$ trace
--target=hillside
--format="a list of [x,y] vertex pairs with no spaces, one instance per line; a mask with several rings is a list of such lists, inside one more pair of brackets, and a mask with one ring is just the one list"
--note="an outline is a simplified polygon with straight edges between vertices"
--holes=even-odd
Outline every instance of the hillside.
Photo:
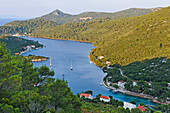
[[[32,40],[28,40],[23,38],[8,36],[1,36],[0,39],[0,43],[5,43],[8,51],[10,51],[12,55],[16,53],[21,53],[19,52],[27,50],[26,46],[27,47],[29,45],[34,45],[35,46],[34,49],[36,48],[43,47],[43,45],[38,43],[38,42]],[[32,49],[31,47],[30,49]]]
[[[49,25],[44,24],[43,29],[39,26],[36,27],[29,32],[31,36],[51,38],[58,39],[73,40],[91,42],[98,48],[92,50],[90,54],[91,59],[99,66],[104,66],[106,61],[111,61],[111,65],[116,64],[126,65],[135,61],[141,61],[147,59],[151,59],[157,57],[165,57],[170,58],[170,43],[169,39],[170,35],[170,29],[169,31],[170,26],[169,21],[170,23],[170,17],[168,16],[170,13],[170,7],[162,8],[162,9],[142,16],[122,18],[113,20],[109,18],[105,18],[92,20],[88,22],[76,23],[69,23],[61,25],[56,25],[51,20]],[[10,27],[7,23],[8,26],[4,26],[0,27],[0,33],[9,33],[13,32],[20,31],[21,34],[28,30],[29,26],[16,25],[15,24]],[[99,56],[104,56],[104,59],[98,59]],[[35,21],[34,19],[30,21]],[[34,28],[34,26],[36,25],[32,24]],[[21,26],[21,28],[16,27]]]
[[[92,60],[96,62],[98,66],[102,66],[107,60],[111,61],[111,64],[118,64],[125,65],[135,61],[139,61],[152,58],[159,57],[165,57],[170,58],[170,23],[169,25],[170,19],[169,15],[170,13],[170,7],[167,7],[152,13],[136,17],[123,18],[114,20],[108,19],[106,18],[93,20],[89,22],[83,23],[74,23],[66,24],[50,28],[43,31],[42,32],[36,31],[31,36],[45,37],[57,39],[67,39],[83,41],[93,42],[97,48],[92,50],[90,56]],[[102,55],[105,57],[102,60],[97,58]]]
[[60,25],[52,21],[40,19],[36,19],[38,20],[34,20],[20,21],[16,21],[10,22],[0,27],[0,35],[7,34],[14,34],[18,33],[23,34],[29,35],[29,33],[34,32],[32,31],[38,30],[40,31],[50,27]]
[[88,21],[94,19],[101,18],[105,18],[107,17],[112,19],[116,19],[125,17],[129,17],[142,15],[147,14],[149,13],[157,10],[161,8],[144,9],[140,8],[132,8],[130,9],[124,10],[119,12],[113,13],[97,12],[86,12],[76,15],[67,14],[62,12],[63,11],[57,10],[56,10],[50,13],[40,17],[36,18],[37,19],[42,19],[49,20],[62,24],[66,23],[79,22],[83,22]]

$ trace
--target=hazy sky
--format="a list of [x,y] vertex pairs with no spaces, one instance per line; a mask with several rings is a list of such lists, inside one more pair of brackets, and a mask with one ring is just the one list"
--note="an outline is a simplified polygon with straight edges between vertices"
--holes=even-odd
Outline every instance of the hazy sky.
[[78,14],[86,11],[90,11],[107,12],[114,12],[119,11],[124,9],[133,8],[146,8],[161,7],[165,7],[170,6],[170,0],[0,0],[0,15],[14,15],[26,18],[31,18],[43,15],[53,11],[53,10],[58,9],[66,13],[74,14]]

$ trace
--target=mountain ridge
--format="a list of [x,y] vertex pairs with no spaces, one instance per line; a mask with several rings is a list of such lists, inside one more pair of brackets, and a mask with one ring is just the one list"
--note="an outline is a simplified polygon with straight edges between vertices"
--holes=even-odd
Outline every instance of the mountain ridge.
[[[162,8],[159,7],[157,8],[149,8],[151,9],[145,8],[131,8],[124,10],[116,12],[110,13],[112,12],[98,12],[90,11],[86,12],[88,11],[78,14],[74,15],[62,12],[61,10],[57,9],[56,9],[50,13],[47,14],[40,17],[34,18],[37,19],[43,19],[53,21],[58,23],[61,24],[76,22],[84,22],[95,19],[100,18],[105,18],[107,17],[113,19],[121,18],[126,17],[138,16],[150,13],[151,12],[153,12]],[[88,17],[90,18],[85,18]]]

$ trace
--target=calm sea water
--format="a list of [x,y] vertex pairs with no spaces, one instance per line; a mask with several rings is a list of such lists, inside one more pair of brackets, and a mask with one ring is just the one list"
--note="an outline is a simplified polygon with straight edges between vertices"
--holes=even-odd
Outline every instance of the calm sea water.
[[[55,75],[54,78],[56,78],[63,79],[62,73],[64,73],[64,79],[67,80],[68,82],[69,87],[70,87],[74,94],[81,93],[82,91],[91,90],[93,91],[93,96],[95,96],[98,94],[106,95],[107,96],[112,95],[114,99],[129,102],[133,100],[137,103],[143,103],[147,105],[157,105],[154,103],[150,102],[150,100],[131,96],[120,93],[115,93],[104,87],[99,85],[102,81],[103,77],[107,74],[103,73],[102,69],[98,67],[91,63],[88,57],[88,55],[90,52],[92,48],[96,48],[89,43],[84,43],[73,41],[58,40],[39,38],[23,37],[21,37],[26,39],[38,41],[40,43],[44,45],[46,45],[46,47],[36,50],[31,51],[23,54],[23,56],[26,56],[30,54],[40,55],[42,56],[51,57],[52,66],[54,71],[55,71]],[[33,65],[38,67],[43,65],[47,65],[49,68],[50,61],[48,60],[49,61],[38,62],[34,62]],[[70,69],[71,65],[71,61],[72,62],[73,70],[71,71]]]

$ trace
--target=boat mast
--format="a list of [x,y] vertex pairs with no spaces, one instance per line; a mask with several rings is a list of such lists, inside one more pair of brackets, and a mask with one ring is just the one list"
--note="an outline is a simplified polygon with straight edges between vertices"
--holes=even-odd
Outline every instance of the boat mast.
[[71,70],[73,70],[72,63],[71,61]]
[[51,57],[50,58],[50,68],[52,71],[52,68]]

